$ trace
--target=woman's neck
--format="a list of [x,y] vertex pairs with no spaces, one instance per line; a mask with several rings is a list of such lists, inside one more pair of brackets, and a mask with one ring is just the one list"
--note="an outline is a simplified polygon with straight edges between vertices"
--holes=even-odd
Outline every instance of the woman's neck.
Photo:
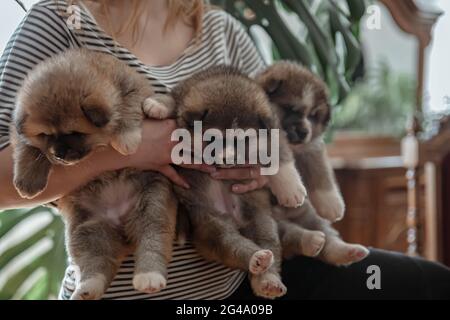
[[[82,0],[94,15],[101,23],[106,18],[105,15],[107,13],[110,21],[115,25],[111,26],[116,30],[121,26],[127,23],[132,15],[135,14],[134,7],[131,2],[135,1],[111,0],[107,1],[107,7],[105,13],[100,1],[86,0]],[[144,22],[149,20],[157,22],[161,21],[165,22],[168,14],[168,5],[167,0],[141,0],[139,3],[139,18],[138,23]]]
[[[138,28],[134,30],[127,29],[118,34],[122,26],[126,26],[130,19],[134,13],[133,7],[129,1],[117,0],[112,0],[108,1],[107,13],[103,11],[101,5],[98,1],[84,0],[84,2],[93,15],[100,27],[112,36],[114,36],[118,42],[129,50],[143,62],[148,65],[166,65],[176,60],[186,48],[191,40],[194,36],[194,30],[181,19],[177,21],[168,29],[165,28],[169,10],[167,0],[142,0],[136,27]],[[138,38],[133,38],[134,34]]]

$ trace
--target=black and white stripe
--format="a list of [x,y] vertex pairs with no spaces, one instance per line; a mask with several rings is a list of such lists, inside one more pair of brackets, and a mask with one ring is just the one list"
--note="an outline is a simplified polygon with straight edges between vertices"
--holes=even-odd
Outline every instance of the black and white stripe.
[[[157,93],[167,93],[180,82],[196,72],[213,65],[224,64],[233,65],[252,76],[263,68],[264,64],[250,38],[241,24],[225,12],[218,10],[211,10],[206,12],[203,19],[203,29],[200,42],[192,42],[184,53],[172,64],[165,66],[147,66],[101,30],[85,7],[81,7],[81,30],[70,30],[59,10],[65,11],[68,3],[64,0],[45,0],[38,3],[32,7],[9,41],[0,61],[0,151],[9,145],[9,126],[14,106],[16,94],[28,72],[41,61],[69,48],[78,47],[85,47],[92,50],[106,52],[117,57],[147,77]],[[116,277],[105,294],[104,299],[222,299],[232,294],[245,277],[245,273],[227,268],[215,263],[207,262],[200,257],[190,243],[182,246],[175,245],[173,259],[169,267],[168,287],[160,293],[151,295],[136,292],[132,286],[132,279],[134,262],[132,256],[124,261]],[[76,277],[75,268],[69,266],[61,291],[60,298],[68,299],[73,291]]]
[[[245,273],[237,270],[231,270],[219,264],[208,262],[201,258],[192,245],[188,243],[182,246],[178,245],[174,245],[174,251],[173,258],[169,266],[168,275],[168,285],[166,289],[156,294],[146,294],[135,291],[132,285],[132,279],[134,267],[134,258],[130,257],[123,261],[119,271],[111,285],[103,297],[105,300],[116,299],[128,300],[135,299],[220,299],[231,295],[245,277]],[[76,273],[76,268],[69,267],[60,294],[60,299],[69,299],[75,287],[77,277]]]

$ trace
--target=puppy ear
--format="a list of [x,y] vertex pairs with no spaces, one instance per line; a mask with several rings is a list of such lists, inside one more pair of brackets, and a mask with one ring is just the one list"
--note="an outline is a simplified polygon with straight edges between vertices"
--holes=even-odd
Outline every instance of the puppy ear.
[[329,123],[331,119],[331,114],[332,110],[330,104],[327,102],[324,108],[325,109],[324,116],[322,120],[322,122],[323,126],[327,126]]
[[99,128],[101,128],[105,126],[110,120],[110,116],[111,116],[109,111],[106,107],[94,105],[84,105],[86,106],[81,106],[82,111],[86,118],[95,126]]
[[281,87],[283,83],[283,80],[274,78],[268,78],[263,85],[263,87],[265,91],[269,96],[273,95],[278,92]]
[[325,103],[322,103],[312,110],[309,116],[314,122],[323,126],[323,128],[327,127],[331,119],[331,108],[328,102],[323,102]]
[[25,124],[27,120],[28,116],[29,115],[25,113],[22,113],[18,114],[16,119],[14,121],[15,131],[16,129],[17,134],[23,134],[24,132]]
[[13,181],[14,185],[21,197],[30,199],[35,197],[39,194],[46,188],[51,167],[51,164],[45,155],[38,149],[19,141],[14,147],[13,157],[14,159],[14,179]]
[[274,118],[265,116],[259,116],[260,128],[261,129],[266,129],[268,130],[276,128],[276,122]]
[[193,127],[195,121],[203,121],[206,117],[208,113],[208,110],[203,110],[205,111],[186,111],[182,117],[188,126]]

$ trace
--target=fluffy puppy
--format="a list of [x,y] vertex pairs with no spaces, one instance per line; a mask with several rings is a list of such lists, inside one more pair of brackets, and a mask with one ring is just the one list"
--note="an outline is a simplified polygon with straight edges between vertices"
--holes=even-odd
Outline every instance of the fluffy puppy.
[[[125,155],[135,152],[141,142],[141,124],[148,106],[157,103],[152,97],[153,92],[147,80],[118,60],[109,55],[75,48],[43,62],[30,72],[18,94],[11,130],[14,164],[14,185],[23,197],[33,198],[45,189],[52,166],[69,166],[86,160],[96,149],[109,145]],[[66,224],[66,241],[67,249],[74,263],[80,270],[80,281],[71,299],[99,299],[113,278],[122,257],[134,249],[136,262],[133,284],[137,290],[145,292],[157,292],[166,286],[167,265],[171,257],[176,215],[176,204],[173,199],[171,186],[167,179],[156,173],[126,169],[103,174],[79,189],[58,200],[58,205]]]
[[322,136],[330,120],[330,108],[326,86],[321,80],[306,69],[292,62],[279,62],[270,67],[257,77],[257,81],[264,89],[268,95],[277,113],[295,156],[297,167],[303,178],[310,197],[301,208],[294,209],[276,208],[284,251],[286,255],[301,254],[312,256],[320,255],[327,262],[338,265],[348,264],[360,260],[366,256],[368,252],[363,246],[344,243],[328,221],[336,221],[343,218],[345,207],[330,164],[326,152]]
[[[281,251],[276,222],[272,218],[270,195],[270,190],[258,190],[242,195],[232,194],[231,185],[237,181],[221,181],[213,179],[207,174],[192,170],[180,169],[181,174],[186,177],[191,186],[190,191],[175,187],[175,191],[188,216],[191,237],[199,252],[208,259],[220,262],[230,267],[249,271],[251,284],[256,295],[267,298],[275,298],[285,294],[286,288],[280,279]],[[226,129],[269,129],[279,129],[279,124],[265,93],[257,83],[233,68],[224,66],[208,69],[195,75],[182,83],[173,90],[172,112],[179,126],[193,134],[195,121],[201,121],[203,130],[214,129],[226,136]],[[282,135],[279,142],[280,154],[280,169],[278,175],[269,176],[278,199],[288,205],[295,206],[303,202],[306,193],[296,170],[287,140]],[[216,159],[223,156],[225,163],[227,154],[216,155]],[[232,154],[238,154],[235,149]]]

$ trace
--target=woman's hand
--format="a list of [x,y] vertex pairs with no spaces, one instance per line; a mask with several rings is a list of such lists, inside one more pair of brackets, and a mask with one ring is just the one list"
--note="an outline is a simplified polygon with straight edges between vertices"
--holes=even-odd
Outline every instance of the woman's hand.
[[[171,156],[172,148],[179,142],[171,141],[171,134],[177,128],[174,120],[144,120],[142,130],[142,141],[140,146],[135,154],[129,156],[125,156],[125,167],[131,167],[142,170],[151,170],[160,172],[176,184],[185,188],[189,188],[189,185],[185,179],[179,175],[175,169],[171,165],[172,161]],[[202,171],[211,174],[213,178],[221,180],[250,180],[250,182],[232,185],[232,191],[239,194],[247,192],[264,187],[268,183],[268,178],[260,174],[260,167],[233,168],[227,169],[217,169],[211,166],[205,165],[182,165],[183,167]]]
[[250,180],[250,182],[239,184],[234,184],[232,187],[232,191],[235,193],[240,194],[262,188],[269,182],[267,176],[261,175],[260,168],[256,166],[252,167],[235,168],[219,169],[215,172],[211,173],[211,175],[214,179],[223,180]]
[[[163,174],[173,182],[178,185],[185,188],[189,188],[189,184],[177,172],[171,165],[172,161],[171,156],[172,148],[178,143],[175,141],[171,141],[171,133],[177,128],[174,120],[151,120],[147,119],[143,121],[142,130],[142,140],[137,152],[129,156],[125,156],[125,167],[130,167],[142,170],[148,170],[157,171]],[[214,172],[215,168],[205,165],[183,165],[183,167],[194,169],[209,173]]]

